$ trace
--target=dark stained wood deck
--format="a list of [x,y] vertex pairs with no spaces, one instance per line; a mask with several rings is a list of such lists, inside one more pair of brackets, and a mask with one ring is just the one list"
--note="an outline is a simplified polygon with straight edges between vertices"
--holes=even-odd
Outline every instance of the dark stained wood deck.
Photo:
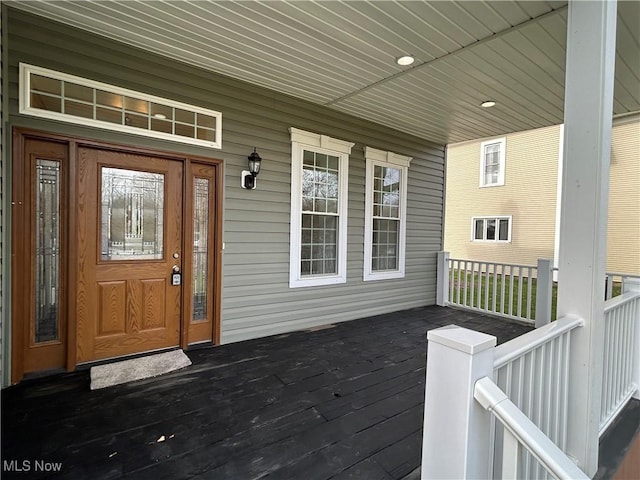
[[[299,332],[188,352],[193,366],[161,377],[90,392],[88,371],[29,381],[2,391],[2,478],[129,479],[175,480],[184,479],[348,479],[383,480],[415,477],[421,458],[426,342],[425,331],[453,323],[495,335],[501,343],[528,331],[528,327],[505,320],[439,307],[424,307],[337,324],[331,328]],[[61,473],[36,472],[37,462],[61,463]],[[6,463],[14,460],[18,466],[30,466],[29,472],[8,472]]]

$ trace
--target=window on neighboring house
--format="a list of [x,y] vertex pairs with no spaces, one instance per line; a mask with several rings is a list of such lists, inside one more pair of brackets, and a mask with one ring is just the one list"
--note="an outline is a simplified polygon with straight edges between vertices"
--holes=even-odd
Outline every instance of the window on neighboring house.
[[503,217],[472,217],[472,241],[489,242],[511,242],[511,228],[512,216],[505,216]]
[[290,271],[290,288],[342,283],[346,282],[348,161],[353,143],[343,141],[290,127],[292,147]]
[[481,143],[480,176],[480,187],[497,186],[505,185],[505,154],[506,138],[501,138]]
[[20,63],[20,87],[19,110],[23,114],[77,124],[219,149],[222,141],[222,113],[182,103],[39,67]]
[[405,236],[407,173],[411,158],[393,153],[365,147],[366,163],[365,236],[364,280],[404,278],[405,262]]

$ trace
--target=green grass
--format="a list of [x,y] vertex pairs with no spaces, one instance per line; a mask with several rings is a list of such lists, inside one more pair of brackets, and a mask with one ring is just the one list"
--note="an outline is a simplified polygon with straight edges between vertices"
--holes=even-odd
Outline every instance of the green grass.
[[[528,293],[531,288],[531,306],[530,319],[535,321],[536,313],[537,279],[522,277],[522,287],[520,291],[520,278],[504,275],[504,293],[502,287],[503,277],[499,273],[495,280],[495,290],[494,286],[494,274],[490,273],[488,277],[489,290],[487,299],[486,293],[487,277],[485,273],[462,273],[458,279],[458,271],[453,271],[453,290],[449,292],[452,301],[458,304],[458,293],[460,297],[460,303],[480,309],[494,311],[494,289],[496,298],[496,312],[505,314],[509,314],[509,306],[511,302],[511,315],[518,316],[518,299],[521,303],[521,316],[526,318]],[[551,320],[555,320],[557,316],[557,282],[554,282],[552,288]],[[613,282],[613,296],[621,295],[621,283]],[[478,283],[481,278],[482,284],[480,291],[480,297],[478,297]],[[465,287],[466,281],[466,302],[464,301]],[[472,300],[472,284],[473,286],[473,305]],[[504,311],[500,308],[504,305]],[[502,304],[504,294],[504,304]]]

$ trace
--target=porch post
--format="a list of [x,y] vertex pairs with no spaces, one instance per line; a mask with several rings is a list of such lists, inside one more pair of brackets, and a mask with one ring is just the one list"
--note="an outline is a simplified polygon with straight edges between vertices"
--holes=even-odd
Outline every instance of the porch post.
[[571,343],[567,453],[578,461],[580,467],[590,478],[596,473],[598,462],[599,422],[602,382],[604,294],[610,151],[611,145],[616,27],[616,1],[583,2],[570,0],[568,14],[565,95],[565,129],[560,231],[558,298],[558,318],[572,313],[584,319],[584,327],[574,330]]
[[552,261],[548,259],[538,259],[537,264],[536,308],[535,323],[535,327],[538,328],[550,323],[551,319],[552,303],[552,288],[553,284],[552,265]]
[[426,376],[421,476],[422,480],[433,479],[469,479],[488,478],[490,461],[490,414],[474,398],[475,381],[484,377],[493,378],[493,362],[496,337],[453,325],[432,330],[427,333],[428,342]]
[[449,252],[443,251],[437,252],[437,281],[436,304],[440,306],[448,306],[449,286]]

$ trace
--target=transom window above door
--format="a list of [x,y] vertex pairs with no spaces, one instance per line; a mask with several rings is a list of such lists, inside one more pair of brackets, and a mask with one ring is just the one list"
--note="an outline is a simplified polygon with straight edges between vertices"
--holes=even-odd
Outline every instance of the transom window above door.
[[45,118],[95,127],[219,149],[222,141],[222,114],[219,112],[162,98],[79,77],[39,67],[20,63],[20,113]]

